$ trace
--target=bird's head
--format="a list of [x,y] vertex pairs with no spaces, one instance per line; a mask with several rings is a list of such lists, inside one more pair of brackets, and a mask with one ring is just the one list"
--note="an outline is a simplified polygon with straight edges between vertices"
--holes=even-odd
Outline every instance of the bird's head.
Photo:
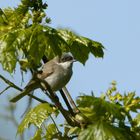
[[66,53],[62,54],[62,56],[60,58],[60,63],[69,62],[73,63],[73,62],[77,61],[73,58],[73,56],[68,53]]
[[73,56],[68,53],[63,53],[59,60],[59,63],[68,67],[71,67],[73,63],[73,62],[77,61],[73,58]]

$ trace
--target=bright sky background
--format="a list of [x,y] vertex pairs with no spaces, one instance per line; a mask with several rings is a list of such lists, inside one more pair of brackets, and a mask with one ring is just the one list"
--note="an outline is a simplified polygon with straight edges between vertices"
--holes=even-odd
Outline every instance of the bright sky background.
[[[47,0],[49,7],[47,11],[48,16],[52,19],[51,27],[63,27],[71,29],[81,35],[100,42],[106,47],[104,59],[95,59],[92,55],[84,67],[81,63],[74,64],[74,73],[72,78],[68,85],[68,88],[74,98],[79,95],[80,92],[88,93],[89,95],[92,90],[97,96],[108,88],[111,81],[116,80],[118,84],[118,88],[121,92],[128,91],[136,91],[138,96],[140,93],[140,68],[139,64],[140,58],[140,20],[139,16],[140,12],[140,0],[115,0],[117,1],[109,0],[73,0],[69,1],[63,0]],[[0,124],[0,136],[5,135],[9,132],[9,136],[6,138],[13,137],[12,131],[9,125],[6,126],[3,122],[0,121],[3,125]],[[9,6],[16,6],[19,0],[0,0],[0,7],[3,8]],[[5,97],[1,95],[0,100]],[[2,68],[0,70],[2,73]],[[14,80],[17,82],[17,79]]]

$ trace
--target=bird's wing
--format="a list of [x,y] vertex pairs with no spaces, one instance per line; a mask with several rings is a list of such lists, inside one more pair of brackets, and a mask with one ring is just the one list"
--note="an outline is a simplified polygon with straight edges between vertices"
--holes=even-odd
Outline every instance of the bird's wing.
[[41,79],[45,79],[46,78],[55,72],[55,66],[56,62],[53,60],[50,61],[45,64],[44,65],[42,69],[42,73],[38,73],[37,77]]
[[36,87],[37,89],[39,84],[34,80],[32,78],[30,81],[21,93],[10,100],[10,102],[16,102],[28,94],[32,91],[36,89]]

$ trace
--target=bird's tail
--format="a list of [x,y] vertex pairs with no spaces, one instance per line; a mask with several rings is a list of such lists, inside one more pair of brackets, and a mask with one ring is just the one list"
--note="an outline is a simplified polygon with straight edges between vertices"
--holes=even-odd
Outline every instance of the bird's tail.
[[39,84],[35,82],[37,81],[31,80],[29,83],[21,93],[10,100],[10,102],[16,102],[25,96],[29,94],[29,93],[39,87],[37,85]]

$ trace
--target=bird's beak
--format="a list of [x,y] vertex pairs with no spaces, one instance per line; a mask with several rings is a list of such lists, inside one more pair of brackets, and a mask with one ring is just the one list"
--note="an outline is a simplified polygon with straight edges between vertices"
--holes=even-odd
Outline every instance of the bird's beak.
[[77,60],[75,59],[73,59],[73,62],[77,62]]

